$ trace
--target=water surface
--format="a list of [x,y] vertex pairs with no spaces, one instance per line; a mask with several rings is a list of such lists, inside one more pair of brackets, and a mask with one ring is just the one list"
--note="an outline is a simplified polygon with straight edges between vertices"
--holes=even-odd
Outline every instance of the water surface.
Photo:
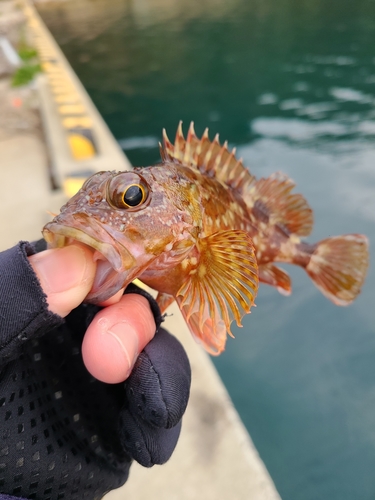
[[[375,230],[375,2],[362,0],[231,0],[182,1],[69,0],[59,3],[39,3],[38,8],[126,154],[135,165],[148,165],[160,159],[157,144],[164,126],[172,137],[179,120],[194,121],[199,134],[206,126],[233,145],[255,176],[266,176],[279,169],[290,175],[314,208],[316,224],[310,241],[336,234],[354,232],[367,233],[374,248]],[[226,352],[214,361],[282,497],[289,500],[373,500],[375,496],[375,282],[373,265],[362,294],[352,306],[340,309],[324,299],[301,269],[289,269],[293,279],[293,295],[287,298],[262,285],[254,312],[244,320],[244,329],[234,329],[236,340],[229,339]]]

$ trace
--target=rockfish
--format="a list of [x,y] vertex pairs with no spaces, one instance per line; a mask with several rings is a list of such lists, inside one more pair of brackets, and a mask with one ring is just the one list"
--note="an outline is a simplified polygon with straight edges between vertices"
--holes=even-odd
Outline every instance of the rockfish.
[[95,249],[94,258],[98,261],[95,281],[86,301],[92,303],[100,303],[137,278],[159,292],[157,299],[162,311],[176,300],[192,333],[212,355],[224,350],[227,333],[231,335],[230,324],[234,319],[240,327],[242,318],[252,307],[260,281],[275,287],[284,294],[291,293],[291,282],[288,274],[273,263],[284,262],[302,266],[321,292],[337,305],[349,305],[358,294],[364,281],[368,264],[368,242],[365,236],[357,234],[332,237],[312,245],[300,239],[312,232],[313,212],[302,195],[292,193],[295,183],[285,175],[278,173],[257,180],[225,144],[221,145],[217,136],[211,141],[206,130],[201,138],[196,137],[192,123],[185,140],[180,122],[173,145],[163,130],[164,145],[160,145],[162,164],[120,172],[112,171],[100,172],[87,179],[80,191],[63,206],[60,213],[44,227],[43,234],[50,247],[59,247],[78,241]]

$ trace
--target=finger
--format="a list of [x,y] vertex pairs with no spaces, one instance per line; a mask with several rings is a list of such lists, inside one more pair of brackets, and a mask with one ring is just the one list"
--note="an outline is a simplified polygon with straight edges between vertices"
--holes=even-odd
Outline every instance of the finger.
[[28,257],[31,264],[40,282],[41,286],[47,297],[49,310],[63,317],[80,304],[89,292],[92,286],[97,265],[93,262],[92,253],[86,246],[80,245],[70,245],[63,248],[47,250]]
[[118,302],[105,308],[96,315],[85,334],[82,347],[83,360],[89,372],[97,379],[107,383],[118,383],[127,379],[139,354],[155,334],[156,325],[147,299],[137,294],[127,294]]

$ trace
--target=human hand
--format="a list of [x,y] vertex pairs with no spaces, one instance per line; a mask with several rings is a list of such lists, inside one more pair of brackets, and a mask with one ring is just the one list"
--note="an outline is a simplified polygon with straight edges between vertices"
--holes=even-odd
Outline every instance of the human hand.
[[[107,383],[116,383],[121,382],[128,378],[139,354],[153,337],[156,329],[155,322],[148,301],[143,297],[137,294],[122,295],[122,290],[103,304],[104,308],[96,315],[86,331],[82,346],[82,354],[86,367],[95,378]],[[90,290],[95,276],[96,266],[92,258],[92,252],[83,245],[71,245],[63,248],[46,250],[28,257],[30,263],[34,270],[47,297],[49,310],[60,316],[65,317],[82,302]]]
[[[48,488],[49,496],[57,498],[63,489],[66,498],[82,498],[89,488],[98,497],[126,482],[133,458],[146,467],[167,461],[178,441],[182,417],[188,403],[191,376],[189,362],[182,346],[174,337],[159,327],[161,316],[153,298],[143,299],[144,292],[130,284],[124,297],[115,297],[112,304],[104,308],[81,302],[90,287],[95,269],[89,250],[59,249],[45,251],[45,245],[40,241],[31,245],[24,241],[0,254],[1,325],[0,332],[0,385],[4,398],[0,411],[0,420],[6,424],[2,437],[2,449],[13,450],[1,457],[3,472],[0,494],[15,495],[31,490],[36,497],[44,498]],[[147,344],[136,360],[129,378],[123,383],[107,384],[92,377],[82,362],[81,350],[82,342],[96,345],[97,363],[105,368],[107,377],[115,355],[119,355],[119,367],[132,365],[117,352],[99,355],[100,351],[112,347],[106,343],[108,328],[120,321],[121,327],[115,340],[124,343],[121,328],[126,332],[129,326],[137,331],[138,340],[144,335],[135,351],[141,351],[141,341]],[[17,473],[20,462],[26,471],[38,470],[38,477]],[[15,445],[22,431],[22,446]],[[112,374],[118,375],[119,369],[115,367]],[[95,361],[91,352],[86,357]],[[104,339],[95,339],[95,332]],[[66,314],[65,319],[55,313]],[[94,332],[91,339],[88,330]]]

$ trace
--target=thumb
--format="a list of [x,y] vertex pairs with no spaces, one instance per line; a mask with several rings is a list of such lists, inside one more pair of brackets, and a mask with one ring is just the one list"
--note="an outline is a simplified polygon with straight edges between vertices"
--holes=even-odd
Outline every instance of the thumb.
[[40,282],[41,286],[47,297],[47,301],[49,306],[49,310],[63,317],[80,304],[89,292],[92,286],[96,270],[96,266],[92,258],[92,253],[87,247],[79,245],[70,245],[63,248],[47,250],[29,257],[30,263]]

